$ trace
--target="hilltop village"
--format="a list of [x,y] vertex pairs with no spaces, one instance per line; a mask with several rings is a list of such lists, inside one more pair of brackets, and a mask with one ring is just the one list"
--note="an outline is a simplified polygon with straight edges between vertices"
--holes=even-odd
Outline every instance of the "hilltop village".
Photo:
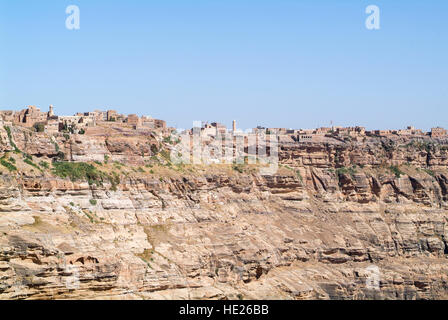
[[[50,104],[48,112],[44,112],[35,106],[29,106],[20,111],[0,111],[0,125],[16,125],[31,129],[37,132],[44,132],[50,134],[60,133],[77,134],[84,134],[88,133],[93,135],[106,127],[123,128],[134,130],[158,130],[165,134],[172,132],[175,128],[168,128],[166,121],[146,116],[139,116],[135,114],[123,115],[114,110],[101,111],[97,110],[91,112],[77,113],[72,116],[59,116],[55,114],[54,107]],[[264,133],[292,137],[294,141],[301,143],[314,142],[324,142],[329,138],[340,140],[363,141],[366,137],[407,138],[422,138],[429,137],[435,139],[441,139],[448,138],[448,130],[440,127],[432,128],[429,133],[409,125],[406,129],[394,130],[375,130],[369,131],[364,127],[357,126],[353,127],[346,127],[336,126],[307,129],[268,128],[260,126],[252,129],[251,134]],[[225,125],[217,122],[210,123],[206,122],[202,123],[200,129],[201,136],[208,137],[230,133],[236,135],[247,135],[238,129],[234,120],[232,130],[227,129]],[[190,136],[194,133],[194,128],[186,131]]]
[[54,113],[54,108],[51,104],[48,112],[44,112],[35,106],[30,106],[20,111],[0,111],[0,120],[5,125],[15,125],[33,129],[38,132],[43,132],[51,134],[62,132],[77,134],[85,134],[88,130],[93,131],[96,126],[115,126],[130,127],[135,130],[142,129],[168,129],[165,121],[146,116],[140,117],[134,114],[126,115],[120,114],[114,110],[103,111],[97,110],[92,112],[78,113],[72,116],[59,116]]
[[[397,138],[426,138],[441,139],[448,138],[448,130],[440,127],[432,128],[430,132],[424,132],[423,130],[414,128],[413,126],[409,126],[405,129],[395,130],[375,130],[369,131],[364,127],[357,126],[355,127],[344,127],[340,126],[324,127],[313,129],[298,129],[276,128],[270,128],[259,126],[253,129],[248,134],[236,128],[236,121],[233,121],[233,127],[231,131],[227,129],[225,125],[216,122],[210,123],[203,123],[201,129],[201,135],[212,137],[219,134],[224,134],[229,131],[235,135],[259,134],[261,133],[270,134],[274,134],[280,137],[292,137],[294,141],[301,143],[308,143],[312,142],[319,143],[329,141],[328,139],[332,139],[346,141],[357,141],[362,142],[367,137],[384,137],[392,139]],[[193,129],[188,132],[193,135]]]
[[[78,113],[72,116],[57,116],[53,107],[45,113],[37,107],[28,107],[21,111],[0,111],[0,299],[223,299],[393,299],[442,299],[448,297],[448,139],[446,130],[437,127],[428,132],[412,128],[390,131],[369,131],[361,127],[346,128],[334,126],[309,130],[257,127],[244,132],[237,129],[236,120],[230,128],[220,123],[196,123],[179,140],[165,121],[134,115],[122,115],[112,110]],[[369,288],[372,264],[381,271],[381,285],[377,291]],[[271,136],[259,137],[270,133],[278,140],[278,151],[271,148]],[[219,148],[219,136],[224,134],[232,142]],[[188,139],[202,143],[204,148],[188,148]],[[245,140],[255,148],[241,148]]]

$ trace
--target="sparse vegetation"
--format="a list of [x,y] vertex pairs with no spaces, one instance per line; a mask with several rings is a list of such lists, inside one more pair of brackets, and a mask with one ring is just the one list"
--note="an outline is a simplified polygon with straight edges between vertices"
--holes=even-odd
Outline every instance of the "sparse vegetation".
[[173,144],[173,141],[171,140],[171,136],[170,136],[163,138],[163,142],[169,144]]
[[33,126],[34,130],[37,132],[44,132],[45,130],[45,125],[42,123],[35,123]]
[[435,145],[431,142],[425,141],[413,141],[405,145],[406,150],[407,149],[409,149],[412,147],[420,151],[425,151],[428,153],[435,149]]
[[170,165],[171,163],[170,164],[171,159],[170,154],[167,150],[161,150],[163,151],[159,151],[161,152],[159,153],[162,158],[166,160]]
[[40,161],[39,164],[39,166],[45,169],[49,169],[50,166],[48,162],[44,161]]
[[396,145],[394,141],[390,140],[386,141],[381,141],[382,146],[387,153],[391,153],[392,151],[396,149]]
[[118,169],[119,170],[121,170],[124,165],[117,161],[114,162],[114,167]]
[[423,169],[424,173],[425,172],[429,175],[433,177],[435,177],[435,172],[433,170],[427,169]]
[[398,166],[390,166],[389,169],[396,177],[396,178],[400,178],[402,174],[403,176],[404,174],[405,173],[401,171]]
[[152,269],[152,267],[149,262],[150,261],[154,261],[153,257],[152,256],[154,252],[151,250],[145,249],[143,253],[141,254],[137,254],[137,255],[142,261],[146,263],[148,267]]
[[31,160],[30,159],[29,157],[26,157],[24,160],[25,163],[39,170],[43,170],[40,167]]
[[233,164],[232,167],[232,169],[240,173],[243,173],[244,171],[244,165],[242,164]]
[[120,183],[120,179],[119,175],[115,172],[111,172],[113,173],[110,175],[108,175],[108,178],[112,186],[111,185],[111,190],[113,191],[117,191],[117,187]]
[[92,215],[91,216],[88,212],[84,211],[84,214],[87,216],[91,223],[94,223],[95,221]]
[[59,151],[56,156],[54,160],[55,161],[63,161],[65,158],[65,154],[63,152]]
[[17,153],[21,153],[21,152],[13,141],[12,136],[12,135],[10,127],[6,126],[4,127],[7,133],[8,138],[11,146],[14,148],[14,152]]
[[296,173],[300,181],[303,183],[303,178],[300,172],[300,170],[296,170]]
[[353,178],[356,173],[357,172],[356,167],[352,166],[354,167],[343,167],[336,169],[336,174],[337,172],[338,176],[340,175],[349,175]]
[[91,184],[95,183],[99,184],[101,183],[103,174],[94,167],[93,165],[85,163],[60,162],[55,162],[53,165],[53,173],[58,176],[62,178],[70,178],[71,181],[83,180],[87,180]]
[[17,167],[11,163],[6,160],[2,158],[1,160],[0,158],[0,161],[1,165],[5,167],[11,172],[17,171]]
[[157,146],[155,145],[151,145],[151,150],[152,154],[157,154],[158,152],[159,151]]

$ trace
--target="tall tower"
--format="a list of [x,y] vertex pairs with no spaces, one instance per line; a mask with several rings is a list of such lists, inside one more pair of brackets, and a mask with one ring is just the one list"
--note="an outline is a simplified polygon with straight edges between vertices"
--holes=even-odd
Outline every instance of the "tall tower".
[[233,120],[233,132],[236,132],[236,120]]
[[52,117],[54,116],[54,112],[53,105],[50,105],[49,107],[48,118]]

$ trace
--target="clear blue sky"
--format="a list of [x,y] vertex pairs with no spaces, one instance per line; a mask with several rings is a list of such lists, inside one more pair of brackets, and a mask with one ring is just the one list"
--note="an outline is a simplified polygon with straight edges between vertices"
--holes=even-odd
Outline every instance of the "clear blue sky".
[[[168,120],[169,125],[186,128],[195,120],[221,121],[229,126],[235,118],[240,128],[259,126],[305,128],[328,125],[332,119],[336,125],[363,125],[369,128],[399,128],[411,124],[424,129],[437,125],[448,127],[448,1],[337,0],[122,0],[57,0],[0,0],[0,109],[20,109],[32,103],[45,110],[53,103],[57,114],[72,114],[78,111],[111,108],[124,113],[146,114]],[[65,29],[65,8],[72,3],[78,5],[81,12],[81,30],[73,31]],[[365,28],[366,8],[371,3],[381,8],[381,29],[373,32]]]

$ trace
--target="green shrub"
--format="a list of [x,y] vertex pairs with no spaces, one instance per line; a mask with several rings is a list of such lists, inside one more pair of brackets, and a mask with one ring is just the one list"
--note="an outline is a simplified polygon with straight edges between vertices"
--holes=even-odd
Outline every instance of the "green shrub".
[[56,156],[55,161],[63,161],[65,159],[65,155],[62,151],[58,151],[57,155]]
[[49,163],[44,161],[40,161],[39,164],[39,166],[45,169],[49,169]]
[[346,168],[348,167],[342,167],[335,170],[338,175],[350,175],[352,178],[356,172],[356,168],[352,167]]
[[173,141],[171,140],[171,136],[170,136],[163,138],[163,142],[169,144],[173,144]]
[[14,152],[17,153],[21,153],[21,152],[13,141],[12,136],[11,130],[10,127],[6,126],[4,127],[7,133],[10,144],[14,149]]
[[233,166],[232,164],[232,169],[240,173],[243,173],[244,171],[244,166],[241,164],[234,164]]
[[111,190],[113,191],[117,191],[117,187],[120,183],[120,179],[119,175],[115,172],[111,172],[113,173],[110,175],[108,175],[108,179],[110,182],[112,186],[111,185]]
[[26,157],[24,161],[27,164],[39,170],[41,170],[41,168],[31,160],[27,157]]
[[296,170],[296,173],[301,182],[303,182],[303,178],[300,172],[300,170]]
[[424,173],[425,172],[429,175],[433,177],[435,177],[435,172],[433,170],[427,169],[423,169]]
[[45,130],[45,125],[42,123],[35,123],[33,126],[34,130],[37,132],[44,132]]
[[94,223],[95,221],[93,217],[89,213],[84,211],[84,214],[87,216],[91,223]]
[[167,161],[169,162],[171,161],[171,157],[170,153],[166,150],[161,150],[159,154],[160,154],[162,158],[163,158]]
[[151,145],[151,150],[152,154],[157,154],[158,152],[158,147],[155,145]]
[[392,173],[394,173],[397,178],[399,178],[405,173],[401,171],[398,167],[399,166],[390,166],[389,169]]
[[93,206],[97,205],[97,200],[93,199],[89,199],[91,200],[89,201],[91,205],[95,205]]
[[17,167],[12,164],[4,159],[0,159],[0,161],[1,165],[2,165],[7,168],[10,172],[17,171]]
[[103,174],[94,167],[93,165],[85,163],[60,162],[55,162],[53,165],[53,173],[58,176],[62,178],[68,178],[72,181],[83,180],[87,180],[90,184],[97,183],[101,183],[102,181]]

